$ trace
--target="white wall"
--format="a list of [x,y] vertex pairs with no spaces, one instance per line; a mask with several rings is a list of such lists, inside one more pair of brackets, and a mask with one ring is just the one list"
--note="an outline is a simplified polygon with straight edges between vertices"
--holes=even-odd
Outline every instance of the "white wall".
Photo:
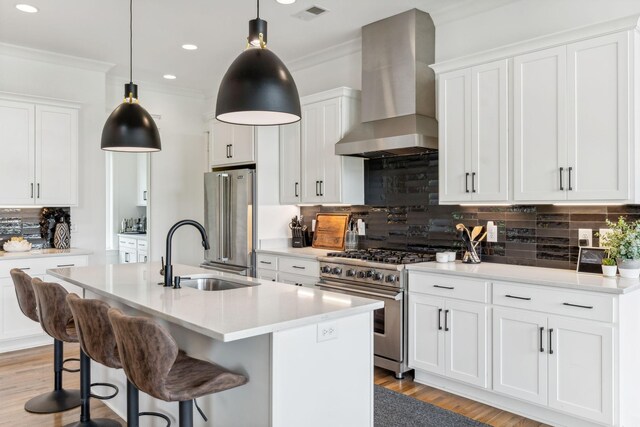
[[82,104],[79,119],[79,206],[71,209],[72,220],[77,230],[71,237],[72,246],[92,250],[91,262],[105,262],[105,219],[106,215],[105,184],[105,154],[100,148],[100,139],[105,117],[105,72],[85,69],[0,53],[0,91],[76,101]]
[[[204,219],[204,196],[203,175],[207,168],[207,140],[204,131],[203,114],[205,110],[205,101],[203,97],[186,95],[166,91],[154,85],[139,83],[139,97],[141,105],[154,116],[161,133],[162,151],[151,154],[151,179],[149,185],[148,233],[151,261],[159,261],[164,254],[167,231],[172,225],[181,219],[193,219],[202,223]],[[187,226],[177,231],[173,240],[173,262],[196,265],[204,260],[204,254],[199,233],[192,227]],[[110,80],[108,84],[108,103],[110,109],[122,101],[124,81]]]

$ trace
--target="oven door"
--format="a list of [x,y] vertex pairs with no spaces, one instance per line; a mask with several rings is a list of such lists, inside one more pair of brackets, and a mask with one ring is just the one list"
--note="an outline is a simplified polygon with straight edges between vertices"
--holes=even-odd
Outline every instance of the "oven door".
[[403,361],[404,352],[403,351],[404,327],[403,323],[404,315],[403,291],[399,290],[385,290],[363,286],[354,286],[331,281],[324,281],[315,285],[320,289],[355,296],[379,300],[384,302],[384,308],[375,310],[373,314],[374,320],[374,352],[376,356],[379,356],[399,362]]

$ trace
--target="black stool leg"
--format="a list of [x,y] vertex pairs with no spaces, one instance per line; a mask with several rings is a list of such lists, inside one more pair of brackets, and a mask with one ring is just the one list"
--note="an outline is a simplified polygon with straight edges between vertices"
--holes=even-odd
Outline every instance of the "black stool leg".
[[106,419],[91,419],[90,414],[90,396],[91,392],[90,365],[90,359],[82,350],[80,356],[81,406],[81,414],[79,422],[68,424],[64,427],[122,427],[120,423],[114,420]]
[[78,407],[81,403],[79,390],[65,390],[62,386],[63,356],[63,345],[62,341],[54,340],[54,391],[37,396],[27,401],[24,407],[26,411],[33,413],[56,413],[61,412]]
[[193,400],[189,400],[185,401],[179,401],[179,427],[193,427]]
[[127,427],[139,427],[139,392],[137,388],[129,381],[127,381]]

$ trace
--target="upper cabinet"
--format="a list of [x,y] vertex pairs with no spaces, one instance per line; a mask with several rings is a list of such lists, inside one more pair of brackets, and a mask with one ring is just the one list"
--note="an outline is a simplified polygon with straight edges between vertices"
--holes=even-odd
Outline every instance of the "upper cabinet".
[[212,168],[223,166],[250,163],[255,163],[254,136],[254,127],[228,124],[212,119],[209,128],[209,148],[210,158],[209,163]]
[[24,205],[73,206],[78,204],[78,109],[74,106],[41,104],[37,103],[0,99],[0,149],[2,153],[0,157],[0,180],[5,184],[0,199],[0,205]]
[[608,28],[594,27],[591,37],[585,29],[580,34],[564,33],[475,55],[471,57],[434,65],[438,81],[438,114],[440,138],[440,202],[445,203],[486,202],[529,203],[588,202],[638,203],[640,190],[636,182],[636,161],[634,154],[637,143],[634,114],[636,102],[634,89],[638,32],[633,24],[630,29],[620,28],[617,33]]
[[364,204],[364,159],[335,155],[335,145],[359,119],[359,92],[349,88],[340,88],[302,98],[302,118],[299,124],[282,126],[280,130],[280,200],[282,204],[311,203],[318,204],[329,203]]

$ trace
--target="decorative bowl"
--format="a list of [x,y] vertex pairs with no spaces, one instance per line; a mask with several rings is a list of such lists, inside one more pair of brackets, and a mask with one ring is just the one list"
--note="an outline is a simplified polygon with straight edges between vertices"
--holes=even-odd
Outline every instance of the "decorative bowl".
[[8,241],[4,243],[3,248],[6,252],[25,252],[31,250],[32,244],[25,240],[20,241]]

